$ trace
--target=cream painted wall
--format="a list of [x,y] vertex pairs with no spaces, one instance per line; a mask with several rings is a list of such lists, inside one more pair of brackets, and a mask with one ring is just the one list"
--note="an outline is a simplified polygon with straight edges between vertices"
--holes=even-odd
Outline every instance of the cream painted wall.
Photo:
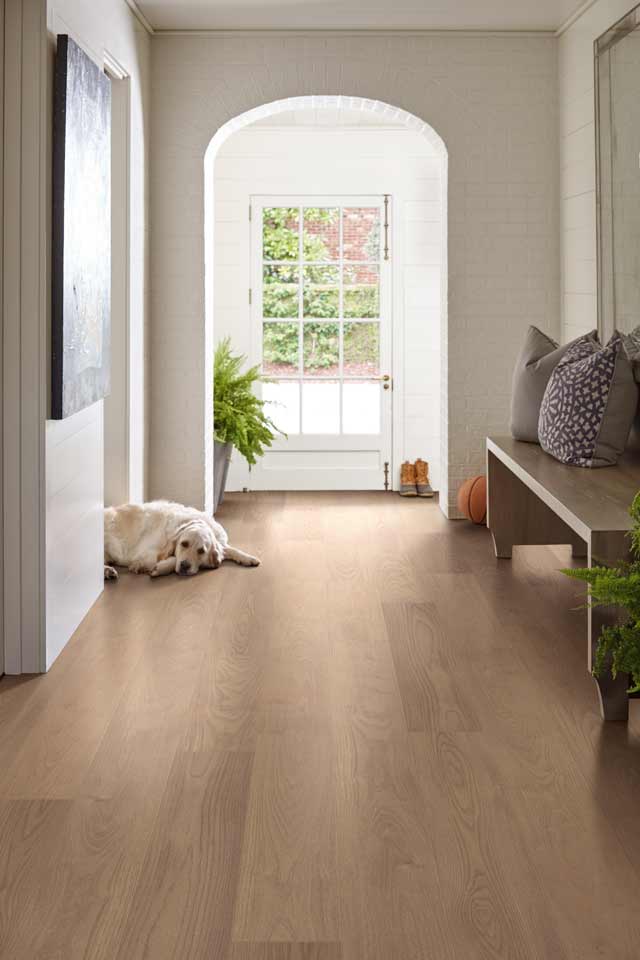
[[[252,348],[250,311],[246,293],[251,284],[248,206],[252,195],[327,195],[390,194],[392,215],[391,246],[395,359],[394,426],[395,469],[393,479],[397,482],[400,461],[421,456],[429,461],[433,488],[440,489],[440,268],[443,250],[441,187],[442,161],[437,150],[424,136],[402,127],[344,126],[354,114],[344,110],[343,126],[300,126],[308,112],[300,110],[287,128],[270,123],[252,125],[232,135],[220,150],[215,165],[215,339],[229,335],[236,349],[249,354]],[[234,453],[226,487],[232,491],[251,487],[251,477],[245,460]]]
[[445,381],[448,385],[448,479],[445,507],[453,513],[457,488],[464,477],[484,470],[484,437],[507,430],[511,370],[526,327],[532,322],[556,335],[559,331],[557,43],[550,37],[379,37],[252,36],[152,38],[152,151],[151,188],[153,341],[150,422],[150,492],[203,506],[205,499],[204,437],[210,416],[204,390],[211,374],[204,326],[203,161],[208,142],[222,124],[246,110],[290,96],[340,94],[377,99],[405,109],[431,125],[443,139],[449,151],[449,322]]
[[[103,588],[103,405],[102,401],[64,421],[46,421],[46,667],[51,665]],[[150,37],[138,22],[124,0],[56,0],[47,4],[47,23],[52,45],[50,83],[52,78],[53,55],[56,34],[68,33],[101,65],[106,50],[130,76],[131,92],[129,273],[130,277],[129,307],[131,380],[130,465],[132,499],[143,499],[145,479],[145,356],[148,272],[147,192]]]
[[597,326],[596,199],[594,73],[593,42],[628,11],[631,5],[630,0],[598,0],[559,38],[559,86],[561,197],[562,323],[562,338],[568,340]]

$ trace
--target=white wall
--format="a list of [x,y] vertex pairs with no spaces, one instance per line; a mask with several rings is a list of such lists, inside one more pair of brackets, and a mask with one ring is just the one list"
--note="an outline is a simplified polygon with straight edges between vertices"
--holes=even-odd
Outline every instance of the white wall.
[[[337,195],[352,194],[391,195],[392,227],[390,240],[393,275],[393,323],[396,351],[394,404],[397,415],[394,421],[395,482],[401,460],[422,457],[429,460],[432,486],[439,490],[440,428],[440,267],[442,255],[441,157],[426,137],[401,127],[300,126],[307,111],[299,111],[288,127],[256,124],[232,135],[220,150],[215,165],[216,219],[215,223],[214,322],[216,340],[229,335],[236,350],[249,354],[251,317],[247,299],[250,277],[248,208],[251,195]],[[247,462],[235,453],[229,470],[228,489],[236,490],[251,486]]]
[[[103,405],[102,401],[64,421],[46,421],[46,663],[49,668],[103,588]],[[132,366],[130,386],[133,416],[130,425],[134,459],[132,496],[143,497],[144,477],[145,364],[144,360],[147,293],[147,204],[148,118],[150,38],[123,0],[56,0],[47,5],[47,22],[53,49],[56,34],[67,33],[101,65],[106,50],[130,76],[131,91],[129,272],[130,278],[129,318],[131,334],[130,354]]]
[[[395,105],[424,120],[444,139],[449,155],[449,321],[446,376],[448,383],[448,488],[444,506],[454,512],[457,487],[466,476],[483,470],[485,435],[507,430],[512,366],[528,323],[535,323],[554,334],[559,332],[558,182],[556,41],[551,37],[255,36],[154,36],[152,47],[152,301],[153,323],[150,443],[150,492],[204,505],[206,477],[204,439],[210,416],[204,388],[210,377],[204,319],[203,160],[209,140],[224,123],[247,110],[291,96],[339,94],[369,98]],[[185,402],[175,403],[187,382],[194,389]]]
[[559,38],[559,86],[561,198],[562,318],[562,338],[568,340],[597,326],[596,197],[594,74],[593,41],[630,10],[630,0],[598,0]]

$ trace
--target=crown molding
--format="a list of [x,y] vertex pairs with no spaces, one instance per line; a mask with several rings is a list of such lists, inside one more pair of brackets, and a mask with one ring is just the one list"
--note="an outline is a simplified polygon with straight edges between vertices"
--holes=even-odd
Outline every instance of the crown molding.
[[555,35],[558,39],[591,8],[599,0],[586,0],[572,15],[571,14],[555,32]]
[[324,39],[352,37],[365,38],[421,37],[428,38],[494,38],[498,39],[525,38],[553,38],[558,34],[554,29],[530,30],[438,29],[440,30],[378,29],[357,30],[353,29],[301,29],[281,30],[231,29],[227,30],[167,29],[153,29],[154,36],[165,38],[202,39],[274,39],[285,38]]
[[140,9],[135,1],[136,0],[125,0],[125,2],[135,17],[141,25],[150,35],[154,35],[156,31],[152,25]]

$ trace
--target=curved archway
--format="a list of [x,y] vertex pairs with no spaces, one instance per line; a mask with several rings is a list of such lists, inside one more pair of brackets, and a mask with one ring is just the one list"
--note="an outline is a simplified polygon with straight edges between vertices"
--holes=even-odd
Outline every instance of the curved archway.
[[[205,509],[211,512],[213,505],[213,463],[214,455],[213,434],[210,412],[213,408],[214,295],[214,234],[215,212],[214,172],[216,156],[223,144],[235,133],[257,122],[286,112],[322,109],[360,111],[375,115],[382,123],[409,129],[425,137],[441,160],[442,231],[442,248],[440,306],[440,357],[442,390],[446,396],[448,327],[447,298],[448,277],[447,262],[447,196],[448,152],[442,137],[427,122],[401,108],[380,101],[355,96],[335,95],[299,96],[277,100],[246,111],[223,124],[212,137],[206,149],[204,164],[205,335],[205,411],[209,411],[209,416],[205,416],[204,460],[205,478]],[[441,506],[446,509],[448,502],[448,428],[447,405],[445,401],[440,408]]]

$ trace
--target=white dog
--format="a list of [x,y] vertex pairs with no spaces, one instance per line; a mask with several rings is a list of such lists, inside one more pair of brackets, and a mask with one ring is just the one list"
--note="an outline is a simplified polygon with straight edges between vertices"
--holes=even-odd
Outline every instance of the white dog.
[[134,573],[148,573],[153,578],[175,572],[184,576],[196,574],[200,568],[217,569],[224,560],[231,560],[244,566],[257,566],[260,560],[229,545],[226,531],[216,520],[201,511],[168,501],[154,501],[146,504],[130,504],[106,508],[104,512],[105,579],[117,579],[118,575],[115,566],[124,566]]

